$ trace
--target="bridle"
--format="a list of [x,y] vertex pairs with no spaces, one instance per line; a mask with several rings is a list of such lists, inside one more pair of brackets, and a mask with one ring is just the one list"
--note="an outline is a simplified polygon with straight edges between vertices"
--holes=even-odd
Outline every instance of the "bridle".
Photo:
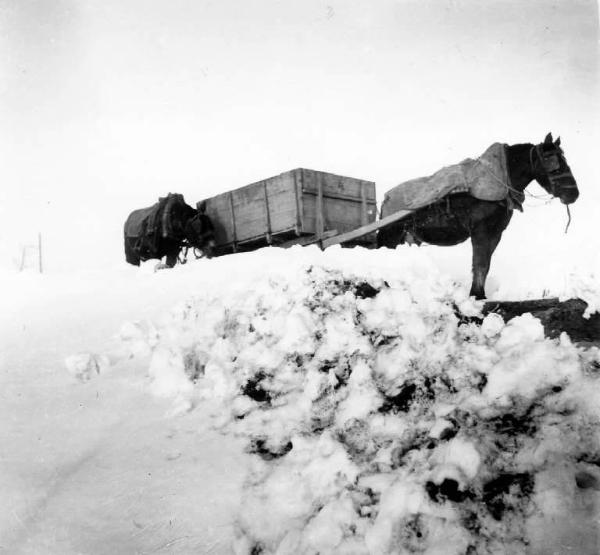
[[[544,174],[550,183],[552,196],[558,197],[560,192],[565,189],[577,188],[577,185],[570,170],[560,172],[560,162],[555,169],[548,168],[548,163],[552,157],[560,158],[560,152],[556,151],[549,153],[543,153],[542,146],[538,144],[531,147],[529,154],[531,170],[533,175],[537,177],[536,165],[539,163]],[[562,179],[566,177],[573,179],[573,183],[561,183]],[[534,161],[534,151],[538,155]]]
[[[561,153],[558,147],[550,153],[543,153],[542,145],[538,144],[531,147],[529,155],[532,175],[537,176],[533,154],[534,150],[537,155],[537,160],[541,166],[550,185],[551,189],[550,194],[555,197],[559,197],[561,192],[567,189],[576,189],[577,185],[570,170],[560,172],[560,160]],[[566,235],[571,222],[571,215],[569,205],[566,204],[568,219],[565,230]],[[548,167],[548,163],[552,157],[556,157],[558,165],[555,169]],[[571,178],[572,182],[561,182],[565,177]]]

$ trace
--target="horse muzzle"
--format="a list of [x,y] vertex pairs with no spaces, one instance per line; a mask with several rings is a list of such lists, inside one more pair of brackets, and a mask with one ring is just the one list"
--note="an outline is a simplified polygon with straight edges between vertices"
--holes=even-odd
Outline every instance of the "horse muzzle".
[[560,202],[566,205],[571,204],[575,202],[579,196],[579,192],[575,184],[574,187],[564,188],[561,191],[559,196]]
[[574,178],[570,175],[563,175],[559,178],[551,179],[552,185],[555,191],[554,195],[560,199],[561,203],[566,205],[574,203],[577,199],[579,195],[577,184]]

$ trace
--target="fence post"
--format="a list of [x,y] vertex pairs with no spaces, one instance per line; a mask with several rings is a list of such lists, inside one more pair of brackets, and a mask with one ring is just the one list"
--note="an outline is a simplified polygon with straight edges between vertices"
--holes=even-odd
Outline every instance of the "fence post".
[[20,267],[19,266],[19,271],[23,271],[27,265],[29,251],[37,251],[37,263],[38,269],[40,274],[43,273],[43,267],[42,244],[42,236],[40,232],[38,232],[38,237],[37,244],[31,245],[26,245],[22,247]]

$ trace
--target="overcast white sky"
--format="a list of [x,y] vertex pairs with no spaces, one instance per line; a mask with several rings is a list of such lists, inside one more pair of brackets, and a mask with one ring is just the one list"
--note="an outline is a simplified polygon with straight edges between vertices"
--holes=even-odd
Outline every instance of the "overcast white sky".
[[573,209],[574,222],[567,238],[563,235],[565,213],[559,204],[530,209],[513,220],[498,256],[527,255],[527,248],[576,248],[584,241],[596,240],[600,186],[598,181],[599,17],[595,0],[480,1],[476,0],[277,1],[273,0],[0,0],[0,267],[19,255],[19,244],[35,239],[38,229],[44,234],[47,268],[62,269],[72,264],[87,265],[122,260],[122,222],[132,209],[149,205],[166,192],[182,192],[189,203],[300,166],[376,180],[379,200],[387,189],[405,180],[432,173],[444,165],[479,155],[491,142],[540,142],[548,130],[559,135],[583,196]]

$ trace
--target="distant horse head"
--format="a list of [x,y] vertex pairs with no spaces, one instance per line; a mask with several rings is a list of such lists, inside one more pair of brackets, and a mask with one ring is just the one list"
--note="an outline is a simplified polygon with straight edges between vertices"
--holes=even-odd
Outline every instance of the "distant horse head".
[[530,162],[534,177],[543,188],[550,194],[560,199],[562,203],[567,205],[575,202],[579,195],[577,184],[569,166],[566,161],[564,153],[560,147],[560,137],[554,142],[550,132],[546,137],[543,143],[533,146],[530,151]]
[[204,256],[211,258],[215,253],[215,238],[214,227],[210,219],[206,214],[206,204],[203,202],[199,202],[196,209],[187,221],[185,225],[185,236],[189,244],[192,248],[200,250]]

